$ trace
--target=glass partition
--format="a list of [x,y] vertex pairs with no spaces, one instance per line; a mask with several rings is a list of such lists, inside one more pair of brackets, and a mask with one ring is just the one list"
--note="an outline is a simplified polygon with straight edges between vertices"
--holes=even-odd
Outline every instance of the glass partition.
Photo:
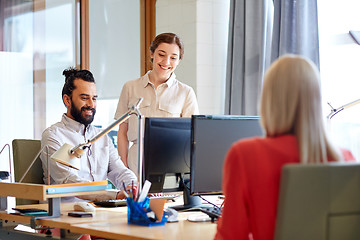
[[[23,0],[15,1],[0,1],[0,8],[0,114],[0,146],[11,143],[14,138],[33,139],[40,139],[42,131],[47,127],[61,119],[61,115],[65,110],[61,97],[61,91],[64,80],[62,72],[65,68],[76,65],[76,45],[79,28],[76,20],[78,5],[78,0],[39,0],[35,1]],[[0,170],[7,170],[8,161],[2,160],[8,156],[3,153],[0,157]]]
[[[1,39],[0,52],[0,115],[0,149],[6,144],[11,144],[12,139],[17,138],[32,138],[33,136],[33,87],[33,60],[32,56],[33,50],[33,40],[32,36],[33,28],[33,18],[32,5],[25,1],[1,1],[0,6],[0,21],[1,25],[0,32]],[[0,156],[0,170],[9,171],[9,164],[7,148]]]
[[96,82],[98,94],[97,111],[94,121],[94,125],[106,126],[113,122],[118,100],[124,83],[130,80],[133,80],[140,77],[140,0],[89,0],[89,43],[90,69],[94,75]]

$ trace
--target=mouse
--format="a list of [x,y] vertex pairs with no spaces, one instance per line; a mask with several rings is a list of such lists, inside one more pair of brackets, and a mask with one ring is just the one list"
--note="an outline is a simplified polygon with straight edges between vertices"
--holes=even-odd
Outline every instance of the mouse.
[[96,208],[91,204],[87,202],[76,202],[74,205],[74,210],[78,211],[87,212],[95,212],[96,210]]
[[178,219],[178,212],[175,210],[171,208],[168,208],[164,210],[165,216],[167,218],[167,222],[176,222],[180,221]]

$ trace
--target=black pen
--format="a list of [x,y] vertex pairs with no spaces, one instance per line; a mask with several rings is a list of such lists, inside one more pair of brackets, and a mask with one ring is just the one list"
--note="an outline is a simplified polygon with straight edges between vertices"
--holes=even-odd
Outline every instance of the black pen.
[[132,179],[131,191],[131,195],[134,200],[135,200],[134,189],[134,183]]
[[124,191],[126,191],[126,188],[124,180],[122,183]]

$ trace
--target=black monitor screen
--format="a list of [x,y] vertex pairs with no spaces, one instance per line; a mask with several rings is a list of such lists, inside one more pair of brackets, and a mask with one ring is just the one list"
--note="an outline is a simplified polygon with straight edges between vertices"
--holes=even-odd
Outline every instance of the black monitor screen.
[[257,136],[262,136],[263,132],[259,121],[259,117],[247,116],[241,116],[223,115],[219,116],[211,115],[192,115],[192,129],[191,160],[191,179],[190,183],[191,189],[190,188],[191,194],[199,194],[222,193],[222,172],[224,159],[229,149],[233,143],[240,139]]
[[177,189],[171,188],[167,189],[163,189],[165,178],[165,176],[171,175],[182,176],[186,173],[190,173],[190,151],[191,129],[191,118],[145,118],[144,143],[144,179],[149,180],[152,184],[150,192],[174,191],[183,190],[178,187]]

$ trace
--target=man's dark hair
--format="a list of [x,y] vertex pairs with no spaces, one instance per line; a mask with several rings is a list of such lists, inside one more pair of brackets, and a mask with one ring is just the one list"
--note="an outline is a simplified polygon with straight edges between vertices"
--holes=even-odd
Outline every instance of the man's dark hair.
[[86,70],[78,70],[75,68],[68,68],[63,71],[63,75],[65,76],[65,83],[62,90],[62,96],[66,95],[65,94],[71,97],[72,93],[72,92],[75,88],[74,81],[76,79],[81,79],[88,82],[92,82],[95,83],[95,81],[93,75],[90,71]]

